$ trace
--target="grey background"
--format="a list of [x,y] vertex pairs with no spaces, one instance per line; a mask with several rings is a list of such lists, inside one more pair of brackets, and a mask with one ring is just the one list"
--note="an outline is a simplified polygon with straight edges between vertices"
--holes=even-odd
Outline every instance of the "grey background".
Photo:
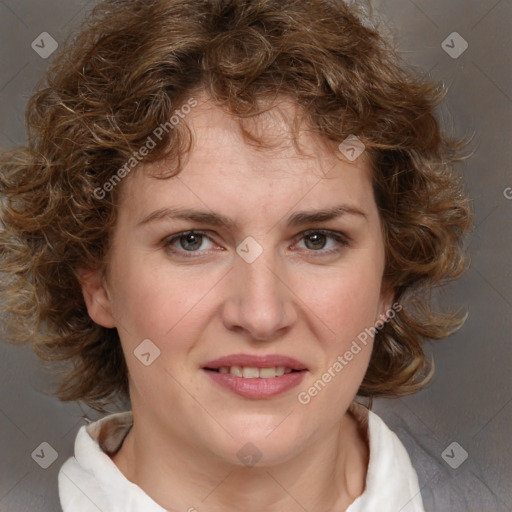
[[[511,57],[511,0],[374,0],[375,14],[395,35],[395,43],[408,61],[449,86],[446,104],[440,112],[444,125],[459,135],[475,133],[473,158],[459,167],[471,196],[475,219],[470,245],[472,256],[471,268],[464,278],[447,288],[443,296],[469,311],[469,320],[456,335],[432,346],[437,370],[432,385],[416,395],[401,399],[376,401],[374,408],[396,432],[405,444],[417,469],[427,511],[512,512],[511,428],[512,422],[511,322],[512,302],[511,249],[512,199],[507,199],[505,190],[512,186],[511,157],[512,102]],[[16,347],[0,342],[0,511],[58,511],[57,471],[72,452],[74,437],[86,414],[93,419],[99,416],[74,404],[62,404],[50,395],[51,379],[27,347]],[[23,115],[26,101],[35,88],[51,58],[43,59],[31,47],[31,43],[44,31],[60,42],[69,34],[94,2],[83,0],[0,0],[0,150],[25,142]],[[56,451],[59,458],[47,469],[41,469],[31,455],[42,442],[48,442]],[[451,32],[457,32],[468,42],[469,48],[455,60],[441,46]],[[452,442],[457,442],[468,454],[468,458],[455,470],[440,456]],[[460,463],[461,449],[455,447],[450,461]]]

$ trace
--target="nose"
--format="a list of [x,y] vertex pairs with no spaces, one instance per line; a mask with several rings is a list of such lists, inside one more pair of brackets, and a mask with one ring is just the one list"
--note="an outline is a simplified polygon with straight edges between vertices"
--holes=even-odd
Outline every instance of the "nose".
[[222,310],[222,319],[226,328],[243,333],[248,339],[258,341],[272,341],[282,336],[289,331],[297,320],[297,309],[294,300],[294,295],[282,265],[269,250],[264,252],[252,263],[245,262],[241,257],[236,257],[233,269],[230,273],[229,288]]

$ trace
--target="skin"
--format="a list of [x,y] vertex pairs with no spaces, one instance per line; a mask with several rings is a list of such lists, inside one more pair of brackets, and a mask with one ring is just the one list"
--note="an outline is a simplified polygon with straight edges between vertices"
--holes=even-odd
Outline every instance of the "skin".
[[[244,141],[235,119],[205,99],[185,118],[194,136],[194,146],[180,174],[164,181],[149,175],[165,167],[165,162],[149,164],[125,178],[106,279],[97,271],[83,272],[83,291],[90,315],[99,325],[118,328],[129,371],[134,425],[113,460],[126,477],[166,509],[208,511],[308,511],[343,510],[364,491],[369,452],[362,428],[348,410],[368,367],[372,342],[362,349],[308,405],[299,404],[297,393],[308,389],[348,349],[357,335],[383,317],[389,309],[393,298],[383,287],[384,249],[381,224],[371,185],[369,165],[365,153],[354,162],[335,157],[335,149],[305,130],[299,140],[307,156],[299,154],[290,139],[286,120],[295,110],[287,100],[248,125],[274,143],[273,149],[260,149]],[[201,367],[215,358],[240,353],[261,355],[278,354],[295,357],[309,369],[301,385],[275,398],[260,400],[242,398],[214,384]],[[236,224],[230,228],[166,217],[139,225],[140,221],[160,208],[181,207],[223,214]],[[335,219],[292,227],[285,222],[292,213],[330,208],[341,205],[359,210],[362,214],[345,214]],[[160,349],[160,356],[146,367],[133,354],[143,339],[150,339]],[[235,252],[238,245],[250,235],[264,250],[254,262],[248,263]],[[246,467],[236,454],[248,441],[255,445],[263,457],[254,467]],[[186,240],[169,242],[169,237],[193,229],[208,233],[187,253]],[[344,234],[348,246],[321,234],[305,236],[304,231],[320,229]]]

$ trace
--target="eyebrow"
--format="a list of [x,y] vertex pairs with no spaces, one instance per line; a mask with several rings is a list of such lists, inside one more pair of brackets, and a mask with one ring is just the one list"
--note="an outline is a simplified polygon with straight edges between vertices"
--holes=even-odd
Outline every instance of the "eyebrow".
[[[223,215],[217,213],[190,209],[176,208],[162,208],[153,212],[142,218],[138,225],[140,226],[163,219],[176,219],[190,221],[229,229],[233,229],[237,226],[234,221]],[[366,213],[354,206],[346,205],[341,205],[327,209],[308,211],[300,211],[295,213],[288,218],[286,224],[290,227],[297,227],[302,225],[329,221],[347,215],[358,216],[367,220],[368,218]]]

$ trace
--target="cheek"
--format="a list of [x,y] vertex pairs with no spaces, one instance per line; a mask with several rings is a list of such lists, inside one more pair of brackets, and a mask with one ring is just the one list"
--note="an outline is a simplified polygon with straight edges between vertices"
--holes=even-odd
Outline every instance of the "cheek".
[[[165,387],[167,396],[178,397],[182,389],[171,376],[177,361],[194,346],[202,326],[201,321],[206,318],[206,313],[202,308],[202,300],[213,285],[205,276],[192,276],[183,272],[171,272],[168,267],[151,265],[141,257],[113,258],[112,277],[112,306],[123,348],[134,392],[148,403],[157,400],[154,389],[161,386]],[[149,353],[150,364],[146,366],[142,355]]]
[[310,309],[318,319],[322,321],[330,334],[328,338],[336,345],[342,345],[355,337],[363,330],[369,326],[373,326],[379,311],[381,283],[381,274],[380,269],[376,264],[370,265],[348,265],[331,273],[319,276],[315,279],[305,278],[300,280],[301,286],[299,294],[304,298],[305,310]]
[[137,255],[130,258],[113,258],[112,283],[112,305],[113,313],[118,323],[121,337],[131,345],[138,343],[145,338],[154,339],[156,343],[161,343],[165,338],[191,326],[186,324],[190,315],[197,319],[197,311],[201,309],[201,301],[215,285],[213,278],[187,269],[173,269],[169,266],[148,264],[148,259]]

